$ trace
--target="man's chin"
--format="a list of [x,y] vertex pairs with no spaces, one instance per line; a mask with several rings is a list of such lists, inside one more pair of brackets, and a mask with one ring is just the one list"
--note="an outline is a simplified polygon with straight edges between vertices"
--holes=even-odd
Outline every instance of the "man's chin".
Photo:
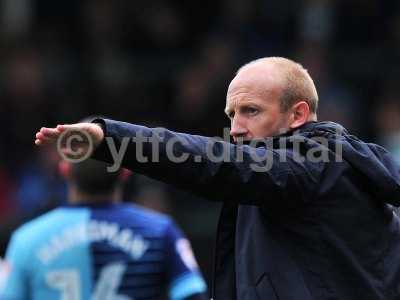
[[271,139],[270,137],[265,137],[267,138],[263,138],[245,139],[238,139],[234,141],[234,144],[239,145],[247,145],[256,146],[256,147],[260,145],[264,145],[268,143]]
[[248,144],[253,140],[249,138],[236,138],[238,139],[234,139],[233,142],[235,144],[239,144],[237,145],[244,144]]

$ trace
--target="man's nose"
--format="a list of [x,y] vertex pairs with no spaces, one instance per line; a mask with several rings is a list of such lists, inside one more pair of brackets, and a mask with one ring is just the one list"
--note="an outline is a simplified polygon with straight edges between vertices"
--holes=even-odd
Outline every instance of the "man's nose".
[[248,130],[247,129],[245,122],[240,118],[235,116],[232,120],[231,123],[230,135],[235,139],[235,138],[244,137],[246,136]]

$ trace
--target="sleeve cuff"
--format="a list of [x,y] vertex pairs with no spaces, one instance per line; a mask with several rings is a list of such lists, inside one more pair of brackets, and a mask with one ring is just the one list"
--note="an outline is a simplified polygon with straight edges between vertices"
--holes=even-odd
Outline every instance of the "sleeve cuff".
[[108,163],[112,163],[112,156],[109,148],[106,141],[106,137],[108,136],[108,132],[107,127],[106,120],[101,118],[97,118],[93,120],[92,120],[91,124],[92,123],[98,124],[102,129],[104,134],[104,138],[102,142],[98,145],[92,154],[91,158]]
[[100,118],[98,118],[94,119],[91,123],[94,123],[99,125],[99,127],[100,125],[103,131],[105,137],[106,135],[107,137],[107,131],[106,122],[105,120]]
[[172,283],[170,288],[169,295],[171,300],[182,300],[193,295],[201,293],[205,293],[207,289],[206,285],[204,281],[200,275],[193,273],[188,273],[178,278]]

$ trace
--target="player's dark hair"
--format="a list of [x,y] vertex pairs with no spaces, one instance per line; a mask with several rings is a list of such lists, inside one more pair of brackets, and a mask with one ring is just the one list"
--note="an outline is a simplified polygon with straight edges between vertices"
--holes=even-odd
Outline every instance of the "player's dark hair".
[[[107,168],[109,164],[91,159],[88,159],[84,161],[79,163],[71,164],[71,173],[72,179],[76,185],[79,191],[88,194],[93,195],[108,194],[113,192],[119,184],[121,184],[119,171],[115,172],[109,172]],[[95,115],[91,115],[84,118],[78,122],[91,122],[98,118],[104,118],[104,116]]]
[[88,159],[84,161],[79,163],[71,164],[71,179],[76,185],[79,191],[87,194],[96,195],[103,194],[112,193],[119,184],[121,183],[120,178],[120,172],[110,172],[107,170],[108,164],[91,159]]

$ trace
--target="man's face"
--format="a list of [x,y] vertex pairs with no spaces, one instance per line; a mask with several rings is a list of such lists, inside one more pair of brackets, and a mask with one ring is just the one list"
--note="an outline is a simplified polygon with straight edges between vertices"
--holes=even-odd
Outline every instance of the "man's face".
[[264,68],[261,70],[256,66],[241,71],[232,81],[228,88],[225,112],[231,121],[231,127],[230,134],[235,142],[240,138],[248,140],[264,138],[274,136],[282,133],[289,128],[289,113],[285,113],[281,111],[281,107],[280,98],[282,94],[282,83],[278,78],[276,70],[272,68],[270,73]]

